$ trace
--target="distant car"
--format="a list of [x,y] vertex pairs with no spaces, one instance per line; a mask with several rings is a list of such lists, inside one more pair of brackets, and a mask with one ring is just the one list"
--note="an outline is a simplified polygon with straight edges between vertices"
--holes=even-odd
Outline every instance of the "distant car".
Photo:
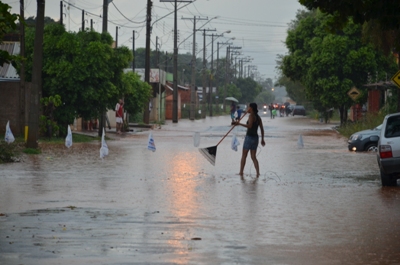
[[293,107],[292,114],[293,116],[298,115],[306,116],[304,115],[306,115],[306,111],[304,107],[305,106],[300,105],[296,105]]
[[349,151],[361,151],[376,152],[378,144],[379,138],[381,132],[382,124],[372,129],[360,131],[353,134],[352,134],[348,140],[348,147]]
[[237,106],[241,106],[240,107],[243,111],[244,113],[247,109],[247,105],[245,104],[237,104]]
[[395,114],[390,114],[385,117],[382,126],[380,137],[378,144],[377,161],[379,166],[382,186],[397,186],[397,181],[400,177],[400,113],[393,113]]

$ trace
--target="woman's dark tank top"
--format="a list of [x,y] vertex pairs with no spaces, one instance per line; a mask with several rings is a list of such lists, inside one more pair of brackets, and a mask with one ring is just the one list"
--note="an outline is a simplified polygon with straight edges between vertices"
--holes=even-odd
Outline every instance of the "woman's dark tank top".
[[252,125],[252,127],[247,129],[247,131],[246,135],[253,136],[258,136],[258,132],[257,134],[259,123],[259,116],[254,114],[251,114],[255,116],[255,120]]

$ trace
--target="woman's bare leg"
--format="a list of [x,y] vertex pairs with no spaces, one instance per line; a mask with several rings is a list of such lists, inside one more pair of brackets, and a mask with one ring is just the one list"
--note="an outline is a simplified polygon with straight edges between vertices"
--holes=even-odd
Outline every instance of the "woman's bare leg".
[[254,164],[256,171],[256,175],[258,178],[260,174],[259,169],[259,165],[256,155],[256,151],[258,150],[250,150],[251,158]]
[[242,154],[242,156],[240,166],[240,170],[239,175],[243,177],[243,173],[246,161],[247,155],[249,150],[247,150],[243,149]]

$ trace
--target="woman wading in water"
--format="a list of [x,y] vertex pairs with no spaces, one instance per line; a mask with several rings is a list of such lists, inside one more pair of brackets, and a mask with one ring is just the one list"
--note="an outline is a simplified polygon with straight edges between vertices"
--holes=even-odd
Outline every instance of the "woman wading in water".
[[250,149],[250,154],[256,170],[256,175],[258,178],[260,174],[259,169],[259,164],[256,155],[257,148],[259,143],[258,128],[260,128],[261,132],[261,145],[265,147],[264,134],[264,130],[261,118],[258,114],[257,103],[250,103],[246,113],[249,113],[249,117],[247,122],[248,123],[244,124],[237,122],[236,125],[240,125],[247,128],[247,131],[243,146],[242,156],[240,166],[240,170],[239,175],[243,178],[243,172],[246,162],[246,158]]

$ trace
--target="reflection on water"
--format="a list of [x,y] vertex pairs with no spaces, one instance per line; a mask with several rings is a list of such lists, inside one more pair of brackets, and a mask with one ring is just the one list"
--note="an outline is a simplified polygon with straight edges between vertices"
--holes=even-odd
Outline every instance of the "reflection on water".
[[[173,191],[170,197],[165,199],[170,202],[170,210],[171,212],[177,220],[185,220],[190,219],[194,216],[198,215],[199,209],[199,202],[196,188],[200,184],[194,179],[198,172],[196,159],[191,152],[182,152],[171,156],[170,163],[168,168],[170,179],[166,188]],[[171,260],[172,263],[177,264],[187,264],[187,260],[183,257],[188,254],[191,249],[189,240],[197,235],[192,235],[190,231],[175,229],[171,231],[172,237],[166,243],[170,245],[178,252],[176,258]]]

